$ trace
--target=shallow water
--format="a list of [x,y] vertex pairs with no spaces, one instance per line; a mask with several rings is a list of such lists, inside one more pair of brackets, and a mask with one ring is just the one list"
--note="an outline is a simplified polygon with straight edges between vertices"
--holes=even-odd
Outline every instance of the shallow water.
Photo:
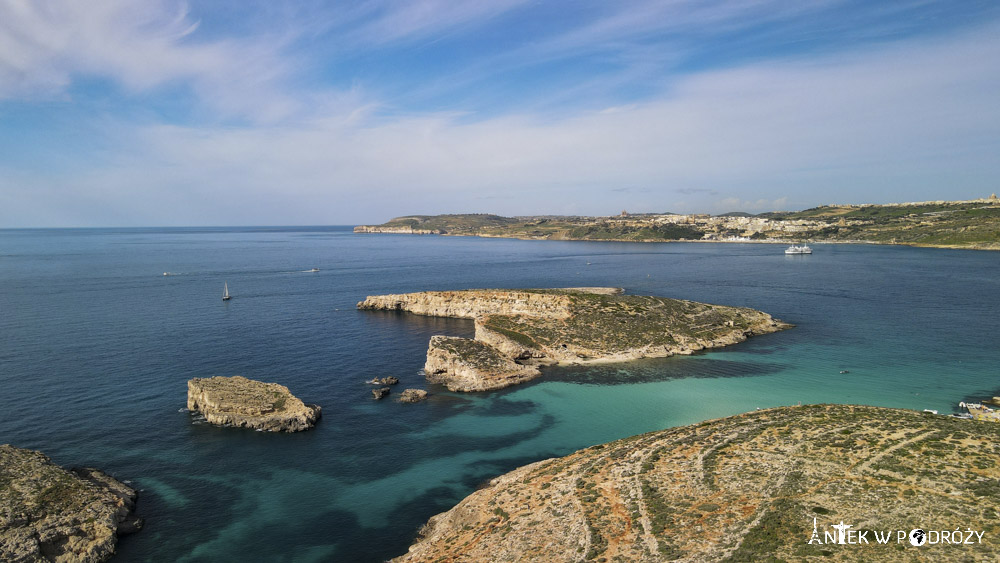
[[[121,541],[119,561],[329,561],[376,561],[404,553],[416,530],[430,516],[451,506],[485,480],[520,465],[629,435],[770,406],[820,402],[859,403],[950,412],[961,399],[981,399],[1000,390],[995,364],[1000,255],[982,252],[857,245],[815,245],[812,256],[784,256],[780,245],[650,244],[538,241],[395,235],[357,235],[335,228],[0,230],[0,442],[42,450],[60,464],[100,467],[142,489],[139,507],[148,527]],[[471,321],[354,310],[356,302],[371,294],[484,287],[550,287],[583,285],[622,286],[627,291],[762,309],[798,327],[707,354],[618,364],[548,369],[538,381],[494,393],[456,394],[425,383],[419,373],[431,334],[472,335]],[[324,418],[312,432],[282,435],[208,426],[184,410],[187,378],[236,374],[285,384],[301,399],[324,406]],[[427,388],[431,399],[416,405],[371,401],[367,378],[399,376],[400,387]],[[234,299],[220,300],[225,281]]]

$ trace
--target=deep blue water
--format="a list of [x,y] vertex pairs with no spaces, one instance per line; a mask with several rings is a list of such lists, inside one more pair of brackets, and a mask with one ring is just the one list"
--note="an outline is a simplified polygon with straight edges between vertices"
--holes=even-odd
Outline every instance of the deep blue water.
[[[520,465],[622,437],[768,406],[813,402],[859,403],[950,412],[959,400],[989,396],[1000,389],[996,365],[1000,253],[858,245],[816,245],[814,255],[786,257],[777,245],[592,243],[395,235],[354,235],[349,228],[0,230],[0,442],[44,451],[59,464],[97,466],[141,489],[139,509],[147,528],[120,541],[118,561],[379,561],[405,552],[417,529],[429,516],[449,508],[483,481]],[[798,327],[697,356],[588,367],[552,368],[535,382],[495,393],[455,394],[425,383],[419,372],[431,334],[472,335],[471,321],[356,311],[355,304],[369,294],[488,287],[551,287],[585,285],[621,286],[632,292],[759,308]],[[300,399],[322,405],[324,417],[313,431],[279,435],[200,424],[184,410],[188,378],[237,374],[287,385]],[[414,405],[371,401],[366,378],[388,375],[432,393],[430,400]],[[224,281],[234,298],[220,301]]]

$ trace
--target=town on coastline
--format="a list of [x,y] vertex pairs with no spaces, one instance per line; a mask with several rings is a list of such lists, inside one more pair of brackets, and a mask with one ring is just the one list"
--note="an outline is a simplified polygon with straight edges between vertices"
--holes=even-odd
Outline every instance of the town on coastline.
[[640,242],[688,241],[711,242],[761,242],[784,243],[804,240],[833,243],[867,243],[1000,250],[1000,200],[995,193],[986,198],[960,201],[933,201],[904,203],[828,205],[795,212],[768,212],[755,215],[739,212],[719,215],[660,213],[631,213],[625,211],[613,216],[530,216],[508,217],[486,214],[415,215],[398,217],[379,225],[360,225],[353,228],[356,233],[426,234],[533,239],[631,241]]

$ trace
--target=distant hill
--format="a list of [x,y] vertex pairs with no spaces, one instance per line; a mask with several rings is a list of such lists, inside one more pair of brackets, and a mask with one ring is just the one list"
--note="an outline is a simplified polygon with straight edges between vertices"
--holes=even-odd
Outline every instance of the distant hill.
[[486,214],[422,215],[399,217],[381,225],[357,226],[355,232],[434,234],[535,239],[632,241],[636,242],[689,241],[758,241],[781,242],[808,240],[812,242],[867,242],[871,243],[1000,250],[1000,200],[993,196],[978,200],[950,202],[946,201],[877,205],[829,205],[798,211],[770,212],[753,215],[742,212],[732,212],[721,215],[635,214],[624,213],[606,217],[552,216],[508,217]]

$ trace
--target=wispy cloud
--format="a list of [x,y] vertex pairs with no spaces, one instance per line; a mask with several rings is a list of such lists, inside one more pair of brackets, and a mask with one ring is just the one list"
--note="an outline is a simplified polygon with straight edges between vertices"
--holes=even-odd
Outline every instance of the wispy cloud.
[[[994,158],[1000,118],[993,93],[1000,90],[1000,32],[993,26],[951,41],[942,40],[924,47],[896,46],[863,56],[833,56],[808,63],[760,64],[692,76],[661,99],[610,112],[594,112],[556,120],[517,115],[469,122],[448,114],[410,115],[388,121],[359,109],[350,120],[349,105],[303,124],[242,128],[156,126],[137,129],[130,140],[135,149],[118,158],[109,168],[71,179],[63,189],[80,190],[147,222],[174,223],[180,209],[209,209],[201,220],[216,224],[235,222],[341,222],[376,220],[403,213],[481,210],[482,198],[499,197],[488,211],[512,214],[551,212],[605,213],[621,207],[698,211],[765,210],[797,203],[822,204],[822,190],[868,194],[876,191],[889,199],[911,200],[922,190],[945,197],[940,190],[960,178],[965,186],[991,186],[998,169]],[[613,186],[644,186],[651,191],[643,194],[612,191]],[[7,221],[26,211],[15,204],[5,212]],[[222,201],[256,201],[254,206],[222,205]]]
[[79,2],[68,0],[6,0],[0,3],[0,98],[35,99],[63,95],[77,77],[94,77],[107,79],[135,94],[154,88],[172,86],[190,88],[201,101],[216,110],[266,120],[288,115],[296,103],[284,89],[283,83],[290,75],[290,64],[280,53],[281,41],[276,38],[255,38],[251,41],[224,39],[201,41],[194,39],[200,22],[191,18],[186,4],[168,0]]
[[773,200],[769,199],[759,199],[752,201],[747,201],[737,197],[731,197],[720,200],[712,206],[714,210],[754,212],[775,211],[788,210],[788,197],[781,197]]
[[[520,41],[512,49],[428,79],[466,74],[473,85],[488,73],[569,57],[578,49],[620,54],[604,73],[575,76],[562,88],[526,92],[502,111],[469,112],[460,104],[445,105],[446,111],[420,111],[399,102],[408,97],[374,98],[368,84],[308,78],[317,63],[307,55],[310,37],[350,28],[349,49],[366,44],[376,51],[457,34],[537,6],[512,1],[488,6],[462,2],[447,16],[449,3],[358,3],[322,19],[309,10],[280,12],[278,30],[233,37],[169,0],[135,4],[110,0],[95,7],[71,2],[0,0],[0,100],[79,95],[73,82],[82,75],[107,78],[136,100],[177,89],[190,93],[209,118],[171,120],[110,114],[72,124],[103,139],[101,153],[86,153],[43,172],[0,154],[0,225],[344,223],[381,220],[399,214],[480,211],[515,214],[633,211],[758,211],[880,196],[887,200],[938,199],[953,185],[956,198],[993,190],[1000,166],[995,157],[1000,113],[995,101],[1000,85],[1000,26],[988,22],[974,29],[800,56],[747,58],[659,78],[656,70],[672,55],[654,52],[672,41],[644,45],[646,37],[748,28],[755,22],[796,20],[796,11],[821,9],[751,2],[718,4],[713,11],[700,3],[631,2],[621,9],[605,3],[580,4],[590,11],[536,41]],[[596,92],[618,81],[644,83],[647,92],[606,105]],[[48,153],[71,152],[54,135]],[[339,43],[323,56],[336,57]]]
[[365,10],[369,18],[348,35],[356,42],[369,45],[387,43],[403,40],[418,40],[459,28],[474,27],[480,23],[526,3],[529,0],[497,0],[486,2],[478,0],[413,0],[401,2],[393,0],[382,0],[366,3]]

